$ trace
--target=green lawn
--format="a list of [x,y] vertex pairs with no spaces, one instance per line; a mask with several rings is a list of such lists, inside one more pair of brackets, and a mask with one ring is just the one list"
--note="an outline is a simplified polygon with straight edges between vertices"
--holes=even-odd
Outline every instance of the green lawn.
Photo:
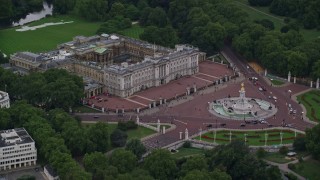
[[269,161],[282,164],[285,163],[287,163],[293,160],[288,159],[284,158],[287,156],[281,154],[277,152],[273,153],[267,153],[265,158],[263,158]]
[[[276,30],[280,30],[285,24],[283,20],[286,17],[283,17],[271,14],[269,11],[269,7],[255,7],[249,6],[248,1],[246,0],[233,0],[235,5],[242,9],[243,10],[248,14],[250,20],[255,21],[253,20],[258,20],[267,19],[273,22]],[[311,30],[307,30],[302,27],[300,27],[300,32],[303,36],[306,41],[310,41],[320,37],[320,31],[319,31],[315,29]]]
[[[245,134],[247,134],[247,144],[250,145],[257,146],[261,146],[265,145],[265,133],[267,133],[267,145],[280,145],[280,130],[269,130],[265,131],[231,131],[232,136],[231,140],[239,140],[244,141],[245,137],[244,133]],[[221,144],[228,144],[230,141],[230,134],[229,136],[230,131],[222,130],[224,131],[217,131],[216,136],[216,143]],[[282,144],[289,144],[293,143],[294,138],[296,134],[292,131],[283,131],[283,139]],[[214,141],[214,132],[209,132],[202,135],[201,140],[204,141],[213,143]],[[200,140],[199,136],[194,139]],[[298,132],[296,136],[300,135]],[[285,139],[288,138],[290,139]]]
[[100,113],[101,111],[96,110],[82,105],[78,105],[80,106],[77,106],[73,108],[73,112],[78,113]]
[[[144,127],[138,126],[138,128],[134,130],[130,130],[126,131],[126,132],[128,136],[128,140],[135,138],[140,139],[142,138],[150,135],[156,133],[156,132],[150,129]],[[110,124],[112,123],[108,124],[108,131],[110,135],[117,127],[117,124],[115,123]],[[92,124],[84,124],[84,126],[89,126]]]
[[270,79],[271,83],[274,85],[282,85],[286,82],[284,82],[280,80],[274,79]]
[[309,160],[306,160],[301,163],[300,162],[295,165],[296,168],[293,171],[302,176],[308,179],[309,180],[318,180],[320,176],[320,162],[312,159],[307,159]]
[[302,94],[297,97],[298,101],[302,103],[306,109],[307,110],[307,114],[306,114],[309,119],[313,121],[320,121],[320,91],[314,90],[306,93]]
[[137,24],[136,24],[132,25],[132,27],[121,31],[120,30],[119,34],[123,34],[122,35],[131,37],[136,39],[140,39],[140,34],[142,34],[144,30],[142,27]]
[[45,23],[52,22],[71,21],[75,21],[72,23],[66,24],[46,27],[32,31],[18,32],[14,30],[21,27],[0,30],[0,49],[6,54],[11,54],[18,51],[24,51],[41,52],[49,50],[56,48],[58,44],[65,42],[71,41],[74,37],[79,35],[90,36],[95,34],[101,23],[99,22],[96,23],[88,22],[79,18],[74,17],[70,16],[56,16],[42,19],[38,21],[28,24],[28,26],[32,26],[39,25]]
[[185,148],[181,147],[183,148],[179,148],[177,153],[172,154],[172,156],[176,158],[180,158],[188,156],[202,155],[204,154],[204,150],[202,149],[195,148],[189,147],[191,148]]

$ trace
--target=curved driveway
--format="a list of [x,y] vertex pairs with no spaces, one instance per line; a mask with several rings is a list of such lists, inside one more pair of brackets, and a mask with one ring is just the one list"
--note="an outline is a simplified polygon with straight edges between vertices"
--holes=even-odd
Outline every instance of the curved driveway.
[[[223,52],[239,69],[246,78],[239,78],[235,81],[229,81],[227,86],[222,87],[218,89],[211,87],[211,92],[207,93],[199,92],[194,96],[192,100],[186,102],[172,107],[162,106],[159,111],[151,115],[140,116],[140,122],[156,122],[159,118],[161,122],[172,123],[176,125],[176,129],[165,134],[159,135],[143,142],[150,148],[162,147],[179,140],[179,132],[184,132],[187,127],[189,132],[189,136],[198,133],[200,128],[204,130],[207,129],[207,123],[211,123],[213,128],[220,127],[220,124],[225,123],[227,128],[234,129],[263,129],[268,128],[268,124],[247,124],[246,127],[239,127],[243,120],[233,120],[216,117],[208,112],[208,102],[212,102],[213,100],[228,97],[228,95],[233,96],[239,96],[239,91],[241,82],[245,83],[246,96],[249,97],[259,98],[273,103],[278,107],[278,111],[275,116],[267,119],[268,123],[276,127],[281,127],[284,123],[293,128],[304,131],[307,128],[312,128],[314,125],[301,119],[301,115],[302,109],[298,103],[294,102],[291,98],[292,95],[305,90],[309,87],[295,84],[290,84],[284,87],[273,87],[265,81],[263,77],[258,74],[251,68],[247,68],[247,64],[240,59],[229,47],[224,47]],[[94,119],[93,115],[88,114],[79,115],[83,121],[84,120],[118,121],[118,117],[114,115],[98,114],[99,118]],[[268,90],[265,92],[261,92],[257,89],[259,88],[247,79],[254,76],[259,78],[259,83]],[[287,106],[289,103],[297,112],[296,116],[290,115]],[[273,99],[269,99],[268,96],[277,96],[277,103]],[[130,117],[134,120],[137,118],[135,114]],[[130,115],[129,115],[121,119],[129,119]],[[291,93],[287,91],[291,89]]]

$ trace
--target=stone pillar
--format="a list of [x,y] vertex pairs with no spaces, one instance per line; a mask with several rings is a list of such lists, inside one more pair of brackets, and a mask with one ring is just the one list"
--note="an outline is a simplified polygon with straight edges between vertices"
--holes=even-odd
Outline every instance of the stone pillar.
[[265,69],[264,76],[267,76],[267,69]]
[[184,132],[179,132],[179,138],[181,141],[182,137],[182,133]]
[[167,127],[163,126],[163,134],[167,133],[166,132],[166,128]]
[[190,95],[190,88],[188,88],[190,87],[186,88],[187,92],[187,93],[185,94]]
[[162,105],[162,98],[160,98],[160,105]]
[[196,84],[194,82],[193,89],[194,87],[194,92],[198,91],[197,90]]
[[225,78],[225,82],[229,81],[228,80],[228,76],[226,74]]
[[294,84],[296,84],[296,75],[294,78]]
[[165,99],[164,99],[164,103],[165,105],[167,100]]
[[92,104],[91,107],[94,108],[95,106],[96,105]]
[[223,82],[221,77],[219,80],[221,85]]
[[123,107],[122,111],[123,115],[125,111]]
[[102,113],[106,112],[105,111],[105,108],[103,106],[102,108]]
[[220,84],[219,83],[218,79],[217,81],[216,79],[216,85]]
[[153,107],[156,107],[156,101],[153,102]]
[[157,132],[160,132],[160,120],[158,118],[157,125]]
[[224,64],[223,61],[224,60],[221,60],[221,64]]
[[313,88],[313,81],[311,81],[310,84],[310,88]]
[[319,77],[316,82],[316,89],[319,89]]
[[189,139],[188,134],[188,129],[186,127],[185,134],[185,140],[188,140]]
[[152,108],[152,104],[150,102],[149,106],[150,110]]
[[288,77],[287,81],[290,82],[291,80],[291,72],[289,70]]
[[118,114],[118,109],[116,109],[116,114]]
[[140,108],[137,108],[136,111],[138,114],[140,112]]
[[139,125],[140,123],[139,116],[137,116],[136,119],[136,124]]

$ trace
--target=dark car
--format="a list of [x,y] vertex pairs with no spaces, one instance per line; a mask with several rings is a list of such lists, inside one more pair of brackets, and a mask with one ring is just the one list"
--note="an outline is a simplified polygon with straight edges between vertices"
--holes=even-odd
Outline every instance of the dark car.
[[245,127],[246,126],[243,122],[242,124],[241,122],[240,127]]
[[226,125],[226,123],[221,123],[220,126],[225,127]]
[[212,124],[210,124],[205,127],[212,128]]
[[269,127],[273,127],[273,125],[272,124],[268,124]]
[[99,116],[94,116],[95,119],[99,118]]

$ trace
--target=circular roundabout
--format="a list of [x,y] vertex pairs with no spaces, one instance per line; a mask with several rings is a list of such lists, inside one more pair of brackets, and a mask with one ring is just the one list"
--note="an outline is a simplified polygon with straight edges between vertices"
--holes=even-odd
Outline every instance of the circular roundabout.
[[215,100],[213,102],[209,102],[209,111],[216,116],[227,119],[242,120],[253,120],[264,119],[272,116],[276,114],[277,110],[276,106],[273,104],[269,102],[260,99],[254,98],[250,98],[245,96],[245,90],[243,82],[241,85],[241,89],[239,90],[240,96],[238,97],[231,97]]

